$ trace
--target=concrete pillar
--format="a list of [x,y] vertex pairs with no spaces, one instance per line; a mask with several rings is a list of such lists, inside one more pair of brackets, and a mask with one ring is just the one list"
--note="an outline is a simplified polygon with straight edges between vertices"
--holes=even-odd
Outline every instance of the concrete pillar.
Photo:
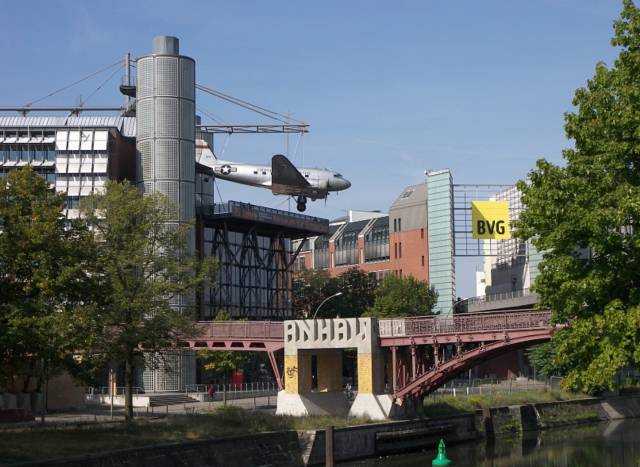
[[312,383],[311,372],[311,353],[307,352],[296,352],[295,355],[285,355],[285,392],[289,394],[304,394],[310,392]]

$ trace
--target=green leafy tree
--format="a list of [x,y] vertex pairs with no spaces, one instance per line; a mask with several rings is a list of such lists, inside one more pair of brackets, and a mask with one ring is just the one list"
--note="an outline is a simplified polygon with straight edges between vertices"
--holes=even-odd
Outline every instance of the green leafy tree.
[[557,364],[556,347],[553,342],[545,342],[547,343],[540,344],[528,349],[526,353],[530,363],[534,366],[537,374],[545,377],[556,376],[565,376],[567,369],[561,367]]
[[297,318],[302,319],[308,319],[312,317],[318,305],[327,297],[336,293],[335,284],[331,284],[331,279],[326,271],[305,270],[295,274],[292,283],[293,309]]
[[71,324],[77,321],[76,311],[84,299],[83,289],[94,281],[87,273],[87,266],[93,262],[92,234],[79,223],[72,222],[66,226],[62,214],[64,198],[50,189],[46,181],[27,166],[9,173],[6,177],[0,178],[0,385],[21,384],[26,391],[32,379],[36,378],[36,388],[40,389],[49,377],[61,369],[75,365],[77,361],[73,357],[77,348],[83,344],[84,336],[74,332]]
[[522,181],[517,185],[523,194],[525,209],[516,225],[518,237],[531,240],[538,250],[544,252],[535,286],[540,298],[540,305],[552,308],[556,322],[572,324],[554,338],[554,364],[568,369],[566,387],[591,392],[616,388],[615,375],[627,364],[640,364],[640,223],[640,12],[631,0],[624,0],[621,18],[614,23],[615,35],[610,43],[621,50],[612,68],[598,62],[594,76],[584,88],[577,89],[573,101],[576,111],[565,115],[565,130],[575,147],[564,151],[565,167],[559,167],[545,160],[538,161],[527,182]]
[[[250,360],[250,356],[246,352],[224,351],[205,350],[200,352],[199,356],[203,363],[203,368],[207,371],[218,373],[223,376],[223,385],[228,381],[228,375],[234,370],[239,368]],[[231,320],[230,315],[225,311],[219,311],[215,317],[215,321],[227,321]]]
[[193,333],[193,306],[179,313],[174,304],[179,297],[194,297],[194,291],[214,275],[214,264],[211,259],[201,260],[185,251],[190,225],[168,226],[168,222],[176,216],[174,207],[161,194],[144,194],[127,182],[121,183],[109,181],[104,193],[91,196],[81,207],[82,213],[88,227],[95,232],[95,248],[97,252],[93,272],[98,281],[91,302],[84,307],[87,326],[86,334],[93,337],[86,352],[103,363],[122,362],[125,368],[125,413],[128,420],[133,417],[132,394],[134,364],[143,360],[143,351],[150,355],[178,344],[183,337]]
[[318,271],[306,270],[295,275],[293,282],[293,305],[296,315],[301,318],[311,318],[325,299],[339,292],[343,294],[326,302],[319,310],[317,314],[317,318],[354,317],[359,317],[373,304],[377,285],[375,278],[357,268],[351,268],[336,277],[330,277],[326,271]]
[[[373,276],[357,268],[352,268],[335,278],[336,288],[343,293],[334,303],[328,302],[325,306],[331,307],[327,309],[329,316],[341,315],[339,317],[359,317],[369,308],[374,305],[375,297],[375,292],[378,286],[377,281]],[[319,314],[326,308],[324,306]]]
[[437,300],[437,291],[425,281],[421,281],[411,276],[405,277],[399,277],[393,274],[387,276],[378,287],[375,293],[375,301],[372,307],[367,311],[366,315],[379,318],[386,318],[431,315]]

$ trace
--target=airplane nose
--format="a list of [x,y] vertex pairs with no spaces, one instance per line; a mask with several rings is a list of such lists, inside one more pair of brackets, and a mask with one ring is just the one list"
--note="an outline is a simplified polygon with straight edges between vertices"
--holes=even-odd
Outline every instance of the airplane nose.
[[341,189],[343,190],[347,189],[351,187],[351,182],[349,180],[343,179],[343,181]]

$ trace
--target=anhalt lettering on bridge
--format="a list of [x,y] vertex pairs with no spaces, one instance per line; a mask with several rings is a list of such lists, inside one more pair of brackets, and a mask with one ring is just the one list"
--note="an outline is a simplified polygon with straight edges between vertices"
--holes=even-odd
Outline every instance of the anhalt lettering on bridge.
[[[417,403],[426,395],[467,369],[501,354],[547,341],[560,326],[552,324],[550,310],[513,311],[389,319],[364,318],[301,320],[278,322],[227,321],[198,322],[200,334],[185,341],[185,345],[194,350],[259,351],[267,353],[279,387],[277,413],[296,415],[325,414],[346,414],[384,419]],[[349,348],[358,349],[358,395],[350,407],[342,392],[342,351]],[[385,372],[383,354],[390,353],[390,368]],[[284,371],[280,370],[282,360],[284,360]],[[284,359],[278,355],[284,349]]]

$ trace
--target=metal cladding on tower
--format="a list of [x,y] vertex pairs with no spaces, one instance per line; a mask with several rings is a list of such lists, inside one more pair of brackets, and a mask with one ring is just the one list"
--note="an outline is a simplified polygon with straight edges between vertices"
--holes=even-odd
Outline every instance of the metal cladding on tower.
[[[176,224],[191,221],[195,216],[194,195],[195,183],[195,61],[191,58],[179,55],[179,41],[176,37],[160,36],[153,39],[153,54],[137,59],[137,104],[136,181],[139,188],[145,193],[158,192],[166,195],[171,202],[179,208],[175,220]],[[195,247],[195,234],[191,233],[189,243],[189,252],[193,252]]]
[[[179,41],[176,37],[159,36],[153,39],[153,54],[137,59],[136,146],[136,184],[143,193],[163,193],[176,208],[174,219],[170,219],[169,225],[178,225],[189,222],[195,217],[195,60],[179,55]],[[186,385],[195,383],[195,353],[190,351],[163,352],[162,360],[155,366],[151,355],[144,355],[148,365],[142,374],[144,389],[154,391],[183,391]],[[178,312],[194,304],[195,298],[193,294],[177,296],[172,304]],[[193,254],[195,250],[195,231],[191,229],[185,254]]]

